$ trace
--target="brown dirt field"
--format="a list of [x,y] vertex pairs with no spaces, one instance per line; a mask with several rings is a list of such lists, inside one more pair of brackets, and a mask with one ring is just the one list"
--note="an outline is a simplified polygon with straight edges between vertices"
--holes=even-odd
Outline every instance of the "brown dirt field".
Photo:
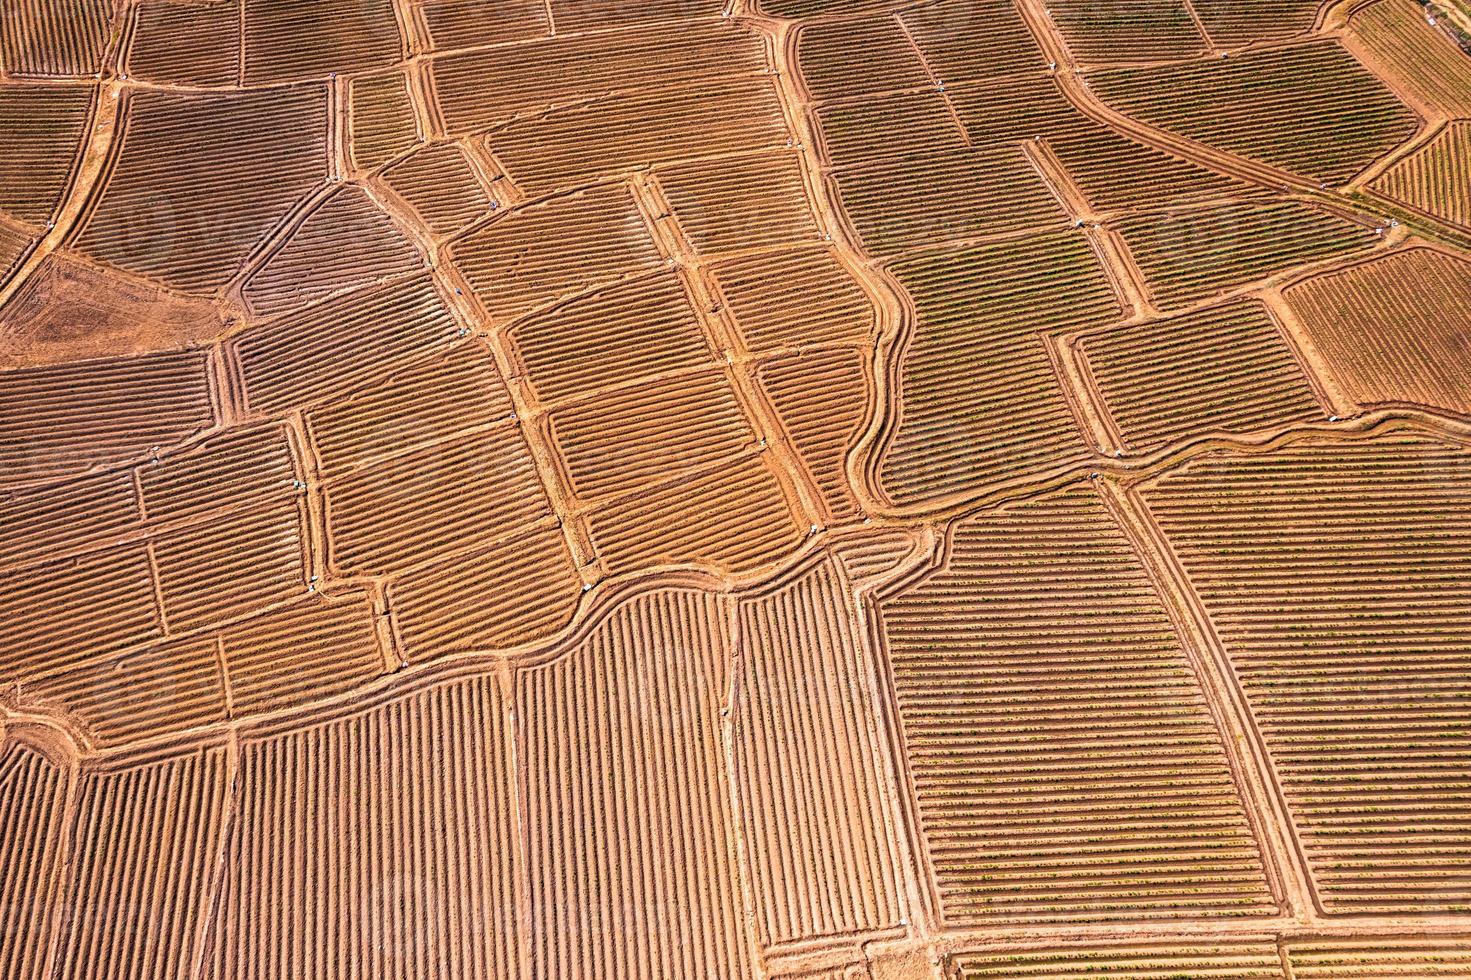
[[0,980],[1084,980],[1416,980],[1471,976],[1471,234],[1467,169],[1471,57],[1413,0],[863,0],[17,0],[0,8]]

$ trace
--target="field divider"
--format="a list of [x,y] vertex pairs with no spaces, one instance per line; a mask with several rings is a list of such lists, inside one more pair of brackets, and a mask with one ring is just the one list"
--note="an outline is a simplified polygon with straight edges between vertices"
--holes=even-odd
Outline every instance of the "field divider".
[[1101,477],[1092,481],[1100,498],[1129,541],[1160,596],[1168,616],[1179,635],[1219,734],[1248,819],[1257,840],[1271,892],[1286,916],[1297,922],[1315,922],[1319,910],[1304,854],[1263,739],[1221,641],[1202,602],[1162,530],[1135,489]]
[[710,274],[686,235],[655,176],[641,173],[630,182],[630,191],[658,249],[675,268],[687,293],[692,311],[759,442],[758,448],[767,451],[797,498],[787,501],[800,525],[817,531],[826,524],[817,483],[790,445],[783,424],[748,368],[747,352],[739,330],[710,282]]
[[1321,354],[1283,294],[1280,288],[1269,288],[1258,295],[1278,327],[1279,332],[1319,402],[1333,418],[1346,418],[1360,414],[1361,410],[1338,384],[1328,365],[1327,359]]
[[77,161],[63,197],[42,238],[13,271],[0,289],[0,307],[4,306],[52,252],[61,247],[76,227],[85,220],[94,190],[105,185],[126,113],[123,82],[112,81],[101,85],[97,88],[88,126],[77,152]]
[[1077,336],[1043,334],[1041,339],[1065,397],[1079,427],[1098,452],[1110,457],[1122,455],[1127,449],[1127,443],[1108,409],[1094,378],[1091,366],[1084,354],[1076,348]]

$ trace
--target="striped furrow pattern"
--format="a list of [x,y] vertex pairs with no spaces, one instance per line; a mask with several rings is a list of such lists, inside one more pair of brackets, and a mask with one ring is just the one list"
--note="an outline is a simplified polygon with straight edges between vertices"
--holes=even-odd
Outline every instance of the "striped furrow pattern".
[[184,520],[196,521],[249,505],[289,495],[295,490],[296,462],[284,429],[279,424],[228,430],[210,438],[187,453],[174,454],[139,468],[137,482],[141,492],[142,506],[150,520],[174,522]]
[[[0,286],[4,286],[8,282],[22,260],[30,251],[37,239],[27,232],[0,222]],[[9,319],[6,311],[0,310],[0,337],[8,337],[17,332],[12,324],[4,321]]]
[[501,216],[457,241],[449,254],[493,320],[505,321],[587,287],[657,266],[662,261],[626,186],[605,185],[527,206]]
[[1471,229],[1471,120],[1459,120],[1451,123],[1423,148],[1384,173],[1373,185],[1375,190],[1440,219]]
[[819,487],[830,519],[838,523],[859,515],[860,509],[845,472],[848,452],[866,420],[871,386],[867,351],[840,348],[784,355],[765,361],[756,372],[761,385],[775,408],[791,440]]
[[703,371],[634,381],[635,386],[574,402],[551,412],[552,432],[563,455],[574,492],[584,501],[622,494],[693,469],[706,468],[754,447],[756,439],[727,377],[714,367]]
[[233,86],[240,77],[240,0],[226,0],[204,4],[182,4],[169,0],[141,0],[134,8],[133,37],[126,54],[126,70],[131,77],[155,83],[206,86]]
[[[14,492],[0,500],[0,528],[12,530],[2,611],[13,625],[0,644],[0,677],[18,681],[23,702],[67,713],[82,724],[97,747],[105,747],[223,721],[232,706],[245,714],[333,694],[380,673],[384,661],[363,594],[332,601],[309,598],[301,527],[303,502],[291,449],[280,426],[231,430],[191,450],[145,464],[136,472],[103,473],[70,483]],[[260,614],[221,629],[222,623]]]
[[899,883],[888,841],[882,766],[870,678],[873,667],[852,625],[840,577],[829,560],[773,595],[741,602],[737,612],[739,653],[731,710],[734,743],[733,774],[758,911],[759,935],[765,947],[826,936],[847,935],[899,925],[901,914]]
[[338,192],[309,214],[299,228],[246,281],[243,292],[253,311],[260,316],[270,316],[353,289],[364,287],[389,278],[410,274],[423,267],[423,259],[390,219],[360,188],[350,187]]
[[331,598],[314,596],[252,617],[224,629],[96,656],[57,669],[47,665],[19,683],[24,703],[62,712],[83,726],[95,748],[109,748],[326,698],[359,686],[384,672],[384,655],[373,625],[373,612],[362,592]]
[[1207,45],[1183,0],[1046,0],[1047,11],[1079,61],[1096,63],[1176,60],[1202,54]]
[[90,122],[94,99],[88,88],[78,86],[0,85],[0,144],[6,148],[0,155],[0,210],[22,221],[43,225],[54,215],[70,182],[84,134]]
[[932,83],[912,44],[891,16],[866,19],[807,25],[797,29],[797,55],[804,84],[810,97],[820,100],[869,95],[887,91],[931,88]]
[[820,238],[803,182],[800,158],[794,150],[781,150],[712,163],[678,164],[661,168],[656,172],[659,184],[685,235],[698,251],[708,253],[815,240]]
[[759,352],[785,348],[804,348],[835,344],[862,344],[871,341],[876,328],[876,313],[872,301],[829,250],[800,249],[720,261],[711,266],[718,287],[748,349]]
[[216,639],[205,637],[163,643],[141,651],[99,657],[63,670],[45,673],[23,681],[20,689],[28,702],[64,712],[79,721],[99,749],[224,721],[227,715]]
[[518,426],[505,422],[496,428],[392,456],[329,481],[324,488],[330,532],[329,557],[331,566],[343,574],[385,575],[472,545],[509,537],[552,513],[528,446]]
[[870,528],[860,535],[839,539],[834,544],[834,553],[844,566],[850,580],[861,586],[868,580],[882,576],[896,568],[915,549],[915,539],[907,532],[899,528]]
[[1464,367],[1471,348],[1471,264],[1458,256],[1415,247],[1348,270],[1318,277],[1284,291],[1313,345],[1322,354],[1339,385],[1359,405],[1409,402],[1471,415],[1471,379]]
[[634,91],[613,95],[590,104],[511,122],[494,130],[486,140],[516,182],[533,197],[593,180],[687,159],[785,146],[789,135],[775,80],[763,77],[718,78],[679,90]]
[[777,477],[766,453],[756,453],[638,491],[589,514],[593,539],[607,568],[614,572],[664,565],[699,564],[731,572],[748,570],[797,546],[805,532],[794,525],[789,492]]
[[[864,244],[872,251],[887,254],[937,242],[1011,232],[1064,220],[1064,214],[1019,143],[1075,116],[1043,74],[1015,73],[1036,51],[1018,58],[1008,41],[974,43],[957,69],[960,85],[932,63],[943,89],[928,81],[920,53],[949,63],[954,24],[910,24],[889,18],[865,27],[880,63],[874,69],[863,44],[807,44],[800,65],[810,85],[833,96],[816,108],[820,142],[845,210]],[[909,90],[875,96],[868,94],[892,81]],[[918,71],[923,88],[912,87],[911,71]],[[817,32],[813,38],[820,43],[830,35]],[[964,25],[966,15],[952,11]]]
[[929,244],[977,238],[1063,224],[1066,215],[1018,144],[977,149],[966,147],[950,152],[931,150],[921,162],[900,157],[885,158],[857,168],[840,169],[835,177],[839,196],[864,245],[875,254],[894,254]]
[[492,201],[471,167],[463,148],[453,142],[423,148],[385,171],[384,177],[390,188],[407,202],[436,236],[452,235],[491,211]]
[[0,371],[0,474],[0,482],[82,470],[100,464],[119,462],[180,441],[211,426],[213,420],[203,351],[178,352],[74,362],[52,366]]
[[532,976],[553,979],[614,976],[634,980],[717,980],[750,976],[753,966],[736,889],[732,817],[718,717],[729,666],[726,613],[718,597],[687,591],[659,591],[634,600],[609,615],[585,641],[550,663],[516,672],[517,754],[525,787]]
[[1048,138],[1044,141],[1089,203],[1100,212],[1160,207],[1165,204],[1189,203],[1219,197],[1241,196],[1251,191],[1248,185],[1163,152],[1134,142],[1100,126],[1090,126],[1069,134]]
[[304,593],[308,577],[303,528],[306,510],[301,499],[281,499],[194,527],[161,533],[152,543],[163,610],[171,630],[185,631],[253,611]]
[[1367,50],[1372,61],[1430,110],[1452,117],[1471,114],[1471,59],[1442,31],[1428,22],[1429,13],[1426,6],[1413,0],[1378,0],[1355,13],[1350,22],[1354,38]]
[[1147,485],[1142,494],[1199,595],[1235,668],[1272,759],[1322,904],[1332,913],[1463,911],[1471,902],[1471,620],[1471,451],[1420,437],[1393,436],[1370,442],[1315,441],[1260,456],[1211,454]]
[[1077,488],[968,520],[955,527],[947,567],[921,584],[880,604],[921,828],[946,925],[1025,917],[1030,921],[1264,914],[1273,908],[1259,855],[1206,702],[1149,579],[1094,493]]
[[1321,420],[1324,415],[1298,365],[1266,309],[1256,301],[1243,301],[1152,323],[1117,327],[1082,337],[1078,345],[1099,392],[1129,451],[1148,452],[1179,441],[1219,432],[1238,433],[1265,432],[1302,421]]
[[493,676],[423,690],[366,712],[284,733],[248,739],[241,747],[237,816],[226,848],[224,877],[212,929],[212,951],[202,975],[217,980],[350,980],[381,977],[485,979],[519,976],[512,773],[501,692]]
[[1190,0],[1191,5],[1210,38],[1219,47],[1235,48],[1256,42],[1284,38],[1307,33],[1313,28],[1322,0],[1253,0],[1249,4],[1237,0]]
[[589,293],[521,321],[510,331],[538,396],[543,402],[557,402],[599,391],[609,385],[676,371],[709,367],[714,357],[679,275],[673,271],[662,271]]
[[999,141],[1014,141],[1047,136],[1058,138],[1094,130],[1096,125],[1076,110],[1058,87],[1050,71],[1035,71],[992,78],[982,77],[975,81],[946,87],[946,91],[968,135],[977,144],[992,144]]
[[97,474],[62,483],[0,492],[0,568],[8,569],[43,562],[62,549],[93,546],[110,536],[137,526],[141,518],[130,472]]
[[1046,64],[1030,30],[1019,14],[1013,0],[941,0],[936,3],[909,7],[898,14],[908,34],[912,36],[938,80],[948,85],[961,81],[994,81],[1001,76],[1044,68]]
[[308,6],[292,0],[239,0],[245,4],[243,81],[248,85],[270,84],[313,78],[390,64],[405,55],[393,0],[316,0]]
[[0,11],[0,62],[9,74],[28,76],[92,76],[99,73],[109,40],[109,29],[113,16],[113,5],[105,0],[9,0]]
[[728,19],[679,23],[619,33],[598,39],[574,36],[556,37],[534,43],[449,55],[432,61],[434,78],[447,126],[453,134],[483,131],[546,107],[573,104],[613,92],[695,88],[705,80],[757,76],[766,69],[761,35]]
[[1148,287],[1157,304],[1169,310],[1234,290],[1288,271],[1294,267],[1358,253],[1373,248],[1379,240],[1373,228],[1295,201],[1281,201],[1265,203],[1228,203],[1187,211],[1131,215],[1115,225],[1147,280]]
[[389,587],[390,605],[410,662],[423,662],[454,652],[508,648],[546,637],[567,625],[576,609],[581,583],[559,527],[546,523],[531,527],[526,533],[404,573]]
[[358,167],[369,170],[374,169],[412,148],[418,141],[416,120],[406,75],[402,70],[377,74],[356,76],[349,84],[349,95],[352,160]]
[[892,271],[914,300],[918,320],[902,365],[902,420],[884,459],[881,477],[885,490],[899,502],[912,503],[1080,462],[1086,454],[1038,334],[1043,331],[1095,326],[1117,318],[1122,311],[1098,261],[1082,234],[1056,233],[1008,243],[972,247],[918,257],[896,264]]
[[163,632],[155,602],[147,553],[143,544],[126,544],[78,557],[57,559],[38,566],[5,574],[0,580],[0,616],[7,625],[0,633],[0,679],[11,681],[48,669],[72,668],[85,659],[159,636]]
[[546,35],[549,29],[549,6],[545,0],[502,0],[495,6],[495,16],[487,16],[482,0],[421,0],[417,5],[428,28],[432,47],[437,50],[465,48],[533,38]]
[[892,5],[893,0],[759,0],[755,5],[764,13],[774,17],[797,18],[812,16],[828,12],[847,12],[872,8],[880,8]]
[[327,94],[320,86],[300,86],[218,94],[136,91],[126,94],[126,123],[119,131],[121,146],[107,181],[75,244],[91,256],[180,289],[205,292],[225,284],[248,255],[307,192],[327,177]]
[[414,357],[426,355],[454,340],[459,330],[430,279],[424,278],[400,285],[367,290],[336,297],[251,328],[232,341],[244,379],[248,403],[253,410],[275,414],[350,394],[355,389],[379,381]]
[[1090,72],[1087,83],[1114,108],[1147,123],[1169,129],[1206,144],[1324,182],[1343,182],[1416,132],[1417,118],[1390,90],[1332,39],[1316,43],[1248,52],[1225,60],[1211,59],[1170,66]]
[[1374,938],[1370,939],[1290,941],[1285,945],[1294,980],[1451,980],[1471,975],[1471,943],[1462,938],[1433,939]]
[[388,376],[377,384],[358,390],[353,396],[328,403],[305,414],[322,473],[327,479],[381,459],[440,443],[459,435],[508,421],[515,410],[491,352],[476,341],[453,345]]
[[193,753],[116,770],[84,770],[81,777],[66,903],[62,909],[56,980],[92,980],[104,976],[121,980],[184,980],[193,975],[205,923],[202,914],[214,875],[225,818],[227,762],[222,749],[202,749]]
[[1094,947],[966,953],[953,958],[954,980],[1090,980],[1097,978],[1112,980],[1174,980],[1178,978],[1211,978],[1215,980],[1286,980],[1276,945],[1267,939],[1233,942],[1183,942],[1157,946],[1141,945],[1102,945]]
[[66,783],[65,771],[45,756],[15,739],[8,741],[0,736],[0,882],[4,882],[5,898],[0,904],[0,962],[0,975],[13,980],[43,980],[50,928]]
[[246,620],[219,632],[220,656],[227,673],[233,717],[240,718],[333,696],[359,687],[385,670],[384,654],[372,621],[375,613],[365,592],[345,589],[337,596],[314,595]]
[[699,17],[713,18],[727,9],[724,0],[547,0],[548,6],[560,31],[577,31]]

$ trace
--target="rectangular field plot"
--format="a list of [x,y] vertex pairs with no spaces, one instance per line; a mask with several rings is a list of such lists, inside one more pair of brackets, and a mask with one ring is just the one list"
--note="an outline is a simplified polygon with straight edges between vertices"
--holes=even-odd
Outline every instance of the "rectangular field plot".
[[1033,921],[1262,915],[1273,911],[1262,864],[1218,734],[1187,657],[1142,566],[1092,490],[1077,488],[965,521],[955,528],[946,568],[880,605],[925,853],[947,926],[1025,918]]
[[1164,61],[1186,59],[1204,52],[1206,41],[1197,28],[1185,0],[1049,0],[1048,12],[1076,57],[1081,61],[1103,63]]
[[887,492],[899,501],[927,500],[1082,461],[1086,452],[1044,347],[1041,333],[1106,324],[1122,316],[1119,301],[1085,236],[1062,231],[1023,240],[931,253],[895,264],[892,272],[914,298],[917,322],[902,364],[902,417],[883,462],[882,479]]
[[481,677],[434,687],[355,714],[278,733],[249,736],[241,742],[237,812],[226,846],[211,933],[212,949],[199,976],[222,980],[247,975],[254,980],[336,976],[348,980],[387,975],[422,980],[443,975],[472,980],[516,976],[519,951],[515,915],[512,779],[502,695],[494,678]]
[[728,683],[729,656],[724,608],[716,597],[692,591],[659,590],[619,608],[582,642],[551,662],[519,670],[515,678],[518,755],[523,768],[530,904],[531,975],[552,980],[613,976],[642,980],[736,980],[751,975],[750,950],[737,891],[728,887],[737,873],[731,798],[726,781],[718,703]]
[[607,176],[619,175],[661,164],[785,145],[789,137],[775,82],[766,77],[714,80],[674,92],[640,91],[618,94],[583,105],[505,124],[489,133],[488,144],[516,182],[532,197]]
[[1115,327],[1077,337],[1077,348],[1111,419],[1123,439],[1125,452],[1147,452],[1178,441],[1218,433],[1268,432],[1298,421],[1321,420],[1326,416],[1272,318],[1260,303],[1242,301],[1162,321]]
[[97,464],[122,461],[181,440],[213,425],[204,352],[171,352],[140,357],[82,361],[61,365],[0,371],[0,481],[19,480],[57,473],[79,472]]
[[1206,59],[1175,65],[1101,71],[1089,74],[1089,84],[1111,107],[1147,123],[1168,129],[1216,148],[1245,156],[1311,179],[1333,183],[1346,180],[1416,132],[1417,116],[1333,39],[1316,43],[1246,52],[1228,59]]
[[742,650],[732,703],[734,753],[732,771],[757,903],[760,939],[767,946],[819,937],[848,935],[899,925],[902,906],[899,875],[887,838],[883,765],[872,695],[870,651],[852,624],[841,581],[830,561],[817,566],[783,589],[741,602],[736,613]]
[[1280,202],[1218,204],[1189,211],[1132,215],[1119,221],[1116,226],[1146,279],[1146,285],[1157,304],[1166,309],[1176,308],[1257,283],[1304,265],[1352,255],[1375,247],[1380,240],[1372,227],[1296,202]]
[[654,268],[662,261],[627,187],[620,184],[610,184],[518,208],[467,234],[451,250],[452,259],[493,319],[507,320],[588,287]]
[[1387,436],[1371,442],[1331,442],[1327,437],[1263,455],[1209,454],[1143,486],[1142,494],[1204,605],[1239,678],[1278,777],[1321,904],[1331,913],[1464,911],[1471,900],[1471,615],[1471,452],[1417,436]]
[[1351,399],[1366,408],[1381,404],[1410,403],[1471,416],[1471,376],[1465,369],[1465,356],[1471,341],[1471,263],[1457,255],[1414,247],[1340,272],[1325,274],[1287,288],[1284,293],[1313,347],[1320,353],[1335,381]]
[[1113,944],[1043,950],[1000,951],[962,954],[953,957],[954,980],[1109,980],[1192,980],[1197,977],[1215,980],[1287,980],[1275,943],[1269,939],[1241,941],[1206,942],[1184,938],[1155,945]]

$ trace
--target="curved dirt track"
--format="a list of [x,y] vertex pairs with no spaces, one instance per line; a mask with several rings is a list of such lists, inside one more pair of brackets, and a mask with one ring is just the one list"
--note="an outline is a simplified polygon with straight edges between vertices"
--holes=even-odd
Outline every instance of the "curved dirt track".
[[1471,756],[1462,736],[1471,718],[1471,389],[1454,366],[1471,348],[1464,106],[1471,106],[1471,58],[1402,0],[1281,0],[1246,13],[1210,0],[1163,2],[1133,20],[1076,0],[530,0],[483,7],[468,0],[260,1],[49,0],[0,13],[0,623],[0,954],[3,978],[696,977],[952,978],[1457,976],[1471,960]]

